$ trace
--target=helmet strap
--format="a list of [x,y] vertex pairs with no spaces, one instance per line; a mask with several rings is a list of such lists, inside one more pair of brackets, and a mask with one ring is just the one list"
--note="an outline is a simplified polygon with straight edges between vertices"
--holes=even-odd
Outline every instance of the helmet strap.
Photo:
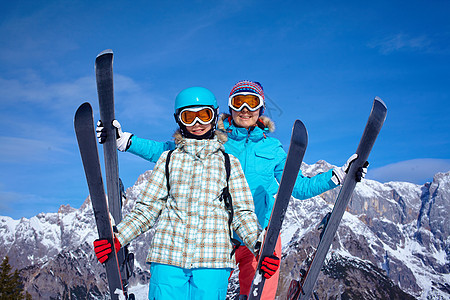
[[191,133],[187,130],[186,126],[180,123],[179,124],[180,130],[183,137],[190,139],[202,140],[205,139],[213,139],[214,137],[215,130],[215,126],[211,127],[211,128],[209,131],[202,135],[195,135]]

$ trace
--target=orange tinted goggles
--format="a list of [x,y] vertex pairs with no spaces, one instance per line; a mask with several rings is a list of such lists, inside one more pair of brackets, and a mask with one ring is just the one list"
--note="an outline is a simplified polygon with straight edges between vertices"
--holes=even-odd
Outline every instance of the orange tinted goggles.
[[183,125],[188,126],[193,126],[197,121],[205,125],[211,123],[214,117],[214,112],[212,108],[208,107],[193,107],[191,108],[187,108],[182,110],[179,115],[179,119]]
[[251,111],[255,111],[261,107],[262,107],[264,103],[263,102],[260,97],[257,96],[252,94],[247,94],[245,95],[236,95],[229,99],[229,105],[232,109],[236,111],[240,111],[245,107]]

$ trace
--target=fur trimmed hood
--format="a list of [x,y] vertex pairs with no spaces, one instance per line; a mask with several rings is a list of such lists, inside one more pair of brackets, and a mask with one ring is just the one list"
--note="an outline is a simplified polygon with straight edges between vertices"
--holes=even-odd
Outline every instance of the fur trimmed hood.
[[[263,125],[265,129],[266,127],[270,133],[275,131],[275,123],[268,117],[263,115],[259,117],[259,123]],[[219,116],[217,127],[220,130],[224,131],[227,129],[225,129],[223,121],[231,117],[231,115],[226,113],[224,113]]]
[[[223,130],[217,129],[216,129],[214,133],[214,135],[221,144],[224,144],[228,139],[227,135]],[[182,144],[185,139],[182,135],[180,129],[177,129],[174,133],[173,135],[174,141],[176,145]]]

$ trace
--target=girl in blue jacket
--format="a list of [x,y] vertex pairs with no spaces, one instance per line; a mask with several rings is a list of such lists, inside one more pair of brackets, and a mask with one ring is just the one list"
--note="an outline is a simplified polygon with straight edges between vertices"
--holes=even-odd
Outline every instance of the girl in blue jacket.
[[[229,139],[225,144],[225,151],[237,157],[240,162],[253,196],[256,214],[263,229],[268,225],[275,198],[282,175],[287,155],[280,141],[269,134],[275,130],[275,124],[267,117],[263,115],[265,106],[263,89],[260,83],[246,80],[242,80],[236,83],[230,92],[228,104],[230,114],[220,115],[217,128],[227,133]],[[358,157],[354,153],[343,167],[333,169],[310,178],[303,176],[300,170],[293,191],[293,197],[300,199],[308,199],[336,187],[342,183],[352,161]],[[158,142],[140,138],[128,132],[122,132],[120,124],[116,120],[114,123],[118,132],[117,144],[118,150],[132,153],[155,163],[164,151],[174,149],[176,145],[172,142]],[[235,258],[240,270],[239,279],[241,299],[246,299],[256,270],[257,260],[251,251],[245,246],[239,246],[235,253]],[[266,281],[261,299],[275,299],[279,275],[279,269],[271,278]],[[99,121],[98,134],[99,142],[104,141],[105,136]],[[279,238],[274,252],[281,254],[281,242]],[[364,177],[366,170],[360,175]]]

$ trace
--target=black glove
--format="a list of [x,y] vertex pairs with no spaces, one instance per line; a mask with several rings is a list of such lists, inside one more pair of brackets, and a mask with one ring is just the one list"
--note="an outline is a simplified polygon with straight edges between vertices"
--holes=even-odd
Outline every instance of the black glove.
[[[358,154],[353,154],[342,167],[338,167],[333,169],[333,174],[332,178],[331,178],[334,183],[338,185],[342,185],[349,170],[352,163],[358,158]],[[362,167],[358,168],[358,169],[355,174],[355,179],[358,183],[359,182],[365,177],[369,164],[367,160],[363,165]]]
[[[116,131],[116,143],[118,150],[123,152],[125,151],[130,147],[131,143],[131,137],[134,135],[128,132],[123,132],[121,128],[121,124],[116,120],[113,120],[112,125],[115,127]],[[107,137],[106,129],[105,129],[101,120],[100,119],[97,123],[96,131],[97,133],[97,137],[100,144],[102,144],[106,141]]]

